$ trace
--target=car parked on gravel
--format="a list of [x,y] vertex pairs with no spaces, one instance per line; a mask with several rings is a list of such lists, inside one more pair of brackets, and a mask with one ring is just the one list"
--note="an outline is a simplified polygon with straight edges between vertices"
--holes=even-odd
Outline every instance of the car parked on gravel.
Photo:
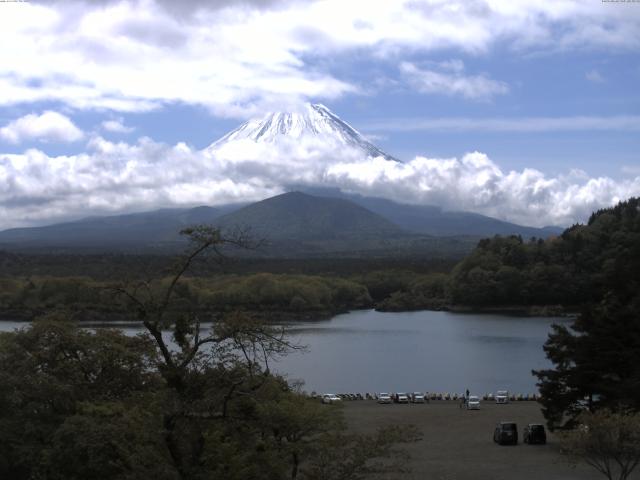
[[338,403],[342,401],[340,397],[335,394],[323,394],[322,397],[322,403],[325,404],[329,404]]
[[425,403],[425,395],[420,392],[413,392],[411,395],[411,402],[414,403]]
[[546,444],[546,432],[543,424],[529,424],[524,428],[523,435],[523,442],[529,444]]
[[469,410],[479,410],[480,408],[480,399],[478,396],[472,395],[470,396],[469,396],[466,402],[466,408]]
[[380,404],[391,404],[392,400],[391,396],[387,393],[379,393],[377,397],[377,402]]
[[395,396],[395,402],[398,403],[409,403],[409,396],[405,393],[396,393]]
[[509,395],[508,391],[504,390],[498,390],[495,396],[495,400],[496,404],[505,404],[509,403]]
[[503,445],[510,444],[517,445],[518,441],[517,425],[513,422],[499,422],[496,426],[494,431],[493,438],[494,442]]

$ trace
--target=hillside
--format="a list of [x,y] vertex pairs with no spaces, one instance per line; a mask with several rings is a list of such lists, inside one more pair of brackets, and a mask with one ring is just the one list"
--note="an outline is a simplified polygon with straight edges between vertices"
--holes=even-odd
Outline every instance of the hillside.
[[431,205],[417,205],[403,204],[382,198],[346,194],[336,189],[310,188],[303,190],[313,195],[321,195],[330,197],[347,199],[383,217],[409,232],[435,236],[466,236],[489,237],[496,235],[520,235],[525,238],[535,237],[540,238],[546,238],[551,235],[559,235],[564,229],[560,227],[547,227],[539,228],[520,225],[471,212],[444,210],[440,207]]
[[102,217],[92,217],[74,221],[39,227],[10,229],[0,232],[0,247],[11,250],[48,248],[57,249],[72,249],[77,248],[94,250],[156,248],[181,242],[179,231],[189,225],[214,222],[218,217],[237,207],[231,206],[216,208],[203,206],[190,209],[164,209],[148,212]]
[[15,229],[0,232],[0,249],[12,251],[68,253],[80,252],[87,253],[103,252],[170,253],[184,249],[185,243],[177,232],[189,225],[210,224],[228,231],[248,228],[254,238],[264,240],[261,249],[249,251],[237,250],[226,252],[231,255],[299,258],[304,257],[348,256],[352,257],[427,256],[437,258],[460,258],[471,250],[477,241],[478,237],[432,237],[406,231],[382,216],[346,199],[318,197],[298,192],[290,192],[242,207],[235,205],[214,208],[200,207],[193,209],[159,210],[154,212],[87,219],[42,227]]
[[249,228],[253,236],[264,241],[260,253],[267,256],[310,257],[331,255],[344,256],[395,256],[416,253],[432,255],[463,255],[473,246],[467,241],[452,240],[448,246],[441,241],[404,231],[399,227],[381,216],[348,200],[336,198],[318,197],[298,192],[290,192],[255,203],[219,218],[215,224],[226,230]]
[[319,241],[340,239],[347,240],[355,240],[363,238],[381,238],[402,235],[403,231],[387,219],[347,200],[335,198],[318,197],[298,192],[289,192],[249,205],[219,218],[216,223],[224,227],[237,226],[249,226],[258,234],[273,240]]

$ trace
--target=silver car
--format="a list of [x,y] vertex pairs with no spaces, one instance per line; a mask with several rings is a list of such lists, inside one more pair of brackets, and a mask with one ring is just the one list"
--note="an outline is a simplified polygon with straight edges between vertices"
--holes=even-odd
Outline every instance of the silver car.
[[381,404],[391,404],[392,402],[391,396],[387,393],[382,393],[378,394],[377,402]]
[[496,392],[495,399],[496,404],[505,404],[509,403],[509,395],[508,391],[504,390],[500,390]]
[[409,403],[409,396],[405,393],[397,393],[395,397],[396,403]]
[[323,394],[322,397],[322,403],[324,404],[328,404],[339,403],[343,400],[335,394]]
[[414,403],[425,403],[425,395],[420,392],[413,392],[413,393],[411,396],[411,402]]
[[470,395],[472,396],[469,396],[466,403],[468,411],[469,410],[479,410],[480,408],[480,400],[478,396]]

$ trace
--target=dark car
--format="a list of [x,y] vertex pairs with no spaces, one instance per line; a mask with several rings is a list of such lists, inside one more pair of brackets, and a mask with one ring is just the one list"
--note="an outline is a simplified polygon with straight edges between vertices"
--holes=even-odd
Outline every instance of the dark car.
[[518,441],[517,425],[513,422],[501,422],[496,425],[493,437],[493,441],[501,445],[510,444],[517,445]]
[[523,442],[530,444],[546,444],[546,432],[544,426],[540,424],[529,424],[524,428],[523,435]]

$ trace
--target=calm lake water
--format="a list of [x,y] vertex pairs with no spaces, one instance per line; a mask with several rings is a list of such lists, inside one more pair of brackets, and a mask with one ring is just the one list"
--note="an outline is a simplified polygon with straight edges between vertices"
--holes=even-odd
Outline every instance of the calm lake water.
[[[295,352],[271,365],[273,369],[286,374],[289,379],[304,379],[306,391],[332,392],[428,391],[437,392],[462,392],[466,389],[479,394],[504,389],[517,393],[534,393],[536,380],[531,374],[531,370],[549,366],[542,349],[552,323],[570,323],[568,318],[517,317],[487,314],[461,314],[431,311],[388,313],[365,310],[339,315],[329,320],[290,324],[294,342],[308,347],[306,352]],[[119,327],[132,334],[142,331],[142,326],[122,323]],[[25,325],[15,322],[0,322],[0,330],[6,331]]]

